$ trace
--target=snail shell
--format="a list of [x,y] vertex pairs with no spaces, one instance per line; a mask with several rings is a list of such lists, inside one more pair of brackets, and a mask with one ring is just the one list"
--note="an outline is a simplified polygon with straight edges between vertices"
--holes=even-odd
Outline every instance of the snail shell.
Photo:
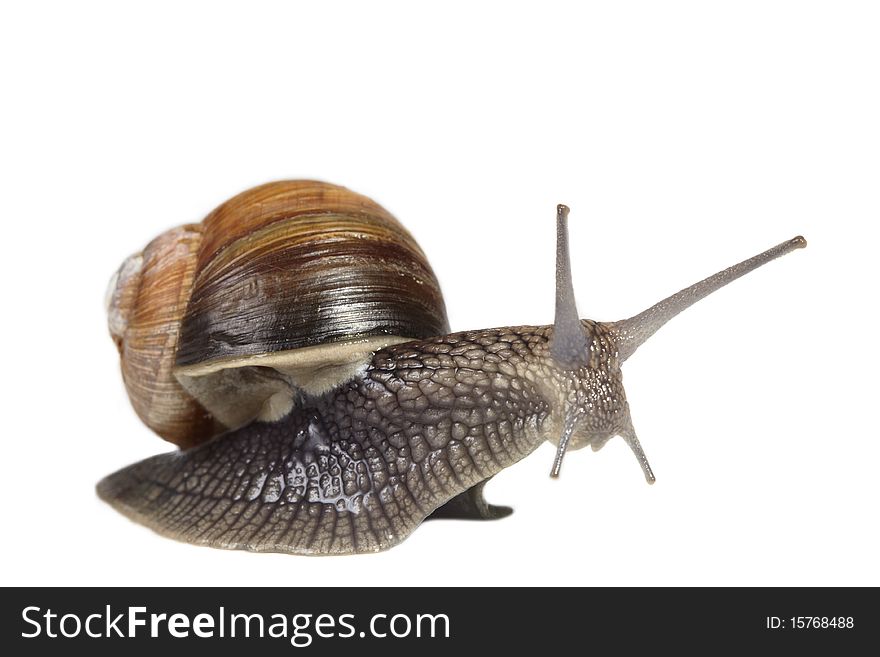
[[124,262],[112,280],[108,296],[108,324],[121,356],[123,377],[130,400],[140,418],[161,437],[187,449],[222,431],[243,425],[255,418],[272,420],[288,412],[297,394],[320,394],[356,372],[373,351],[391,344],[448,333],[448,320],[438,282],[419,245],[402,225],[378,204],[343,187],[315,181],[279,181],[250,189],[222,204],[199,224],[170,229]]

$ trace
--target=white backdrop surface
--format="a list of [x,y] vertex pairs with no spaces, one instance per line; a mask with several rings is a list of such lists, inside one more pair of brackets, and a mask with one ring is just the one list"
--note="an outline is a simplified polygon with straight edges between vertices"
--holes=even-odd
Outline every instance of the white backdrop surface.
[[[880,9],[871,2],[680,2],[286,3],[23,3],[0,8],[0,199],[4,346],[0,584],[443,585],[447,584],[714,585],[878,585],[878,437],[877,256],[880,208]],[[122,517],[95,497],[93,484],[114,469],[170,448],[140,424],[126,400],[102,305],[106,282],[121,260],[167,227],[200,219],[218,203],[252,185],[281,178],[316,178],[345,185],[376,199],[405,223],[423,246],[442,284],[453,330],[552,321],[555,203],[570,204],[575,291],[581,315],[605,321],[629,316],[689,283],[800,233],[810,246],[738,281],[667,325],[623,367],[634,421],[659,481],[649,488],[624,442],[569,454],[560,480],[547,477],[554,450],[549,444],[497,477],[486,490],[491,501],[515,506],[515,515],[494,523],[432,521],[387,553],[356,557],[312,558],[219,551],[169,541]]]

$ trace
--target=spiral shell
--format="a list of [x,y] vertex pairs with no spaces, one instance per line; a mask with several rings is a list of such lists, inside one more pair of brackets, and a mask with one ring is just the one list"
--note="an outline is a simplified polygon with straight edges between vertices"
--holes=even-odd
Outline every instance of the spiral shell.
[[282,181],[259,186],[235,196],[208,215],[201,224],[183,226],[164,233],[121,266],[110,286],[107,323],[121,353],[123,375],[130,400],[141,419],[162,437],[182,447],[193,446],[227,428],[239,426],[257,417],[275,419],[289,410],[299,392],[320,393],[350,377],[374,350],[389,344],[447,333],[448,323],[439,284],[420,247],[396,219],[376,203],[345,188],[315,181]]
[[111,281],[108,297],[108,322],[111,334],[120,352],[123,378],[133,407],[143,422],[165,439],[186,448],[197,444],[217,432],[218,427],[209,412],[184,390],[174,374],[181,320],[185,311],[192,286],[202,231],[201,225],[190,225],[171,229],[150,242],[143,251],[128,258]]

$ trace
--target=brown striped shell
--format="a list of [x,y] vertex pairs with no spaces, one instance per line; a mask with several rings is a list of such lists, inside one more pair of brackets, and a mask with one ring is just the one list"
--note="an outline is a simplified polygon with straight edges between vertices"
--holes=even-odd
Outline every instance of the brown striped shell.
[[319,394],[351,376],[374,350],[396,342],[448,333],[445,307],[436,278],[418,244],[394,217],[370,199],[342,187],[314,181],[282,181],[263,185],[239,194],[210,213],[201,224],[178,227],[163,234],[123,264],[112,281],[108,301],[108,325],[121,354],[123,375],[130,400],[141,419],[162,437],[185,448],[258,417],[271,420],[287,412],[300,392]]

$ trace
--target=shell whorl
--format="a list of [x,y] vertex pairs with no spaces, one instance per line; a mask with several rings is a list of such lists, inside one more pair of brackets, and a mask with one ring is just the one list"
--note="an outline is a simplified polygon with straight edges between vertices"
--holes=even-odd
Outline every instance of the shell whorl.
[[[227,428],[235,427],[255,417],[268,400],[290,384],[290,364],[309,371],[337,372],[321,363],[328,358],[343,373],[348,360],[369,347],[448,333],[448,322],[439,284],[420,247],[405,228],[378,204],[343,187],[312,181],[280,181],[256,187],[237,195],[214,210],[201,223],[168,230],[121,266],[110,286],[107,321],[122,358],[123,375],[131,402],[143,421],[164,438],[185,448],[197,444]],[[279,359],[285,363],[284,384],[264,366],[276,367]]]
[[143,251],[128,258],[115,275],[108,291],[108,322],[111,334],[119,349],[124,382],[133,407],[141,420],[163,438],[183,447],[188,447],[202,442],[217,431],[216,423],[209,413],[183,389],[174,374],[174,359],[178,344],[180,322],[187,304],[196,266],[196,258],[202,234],[200,225],[188,225],[172,229],[160,235],[147,245]]
[[420,247],[398,221],[370,199],[338,186],[308,181],[286,181],[266,184],[247,191],[222,204],[203,221],[205,236],[198,258],[198,270],[189,306],[183,321],[177,364],[183,366],[253,356],[378,335],[423,338],[448,332],[448,324],[439,285]]

